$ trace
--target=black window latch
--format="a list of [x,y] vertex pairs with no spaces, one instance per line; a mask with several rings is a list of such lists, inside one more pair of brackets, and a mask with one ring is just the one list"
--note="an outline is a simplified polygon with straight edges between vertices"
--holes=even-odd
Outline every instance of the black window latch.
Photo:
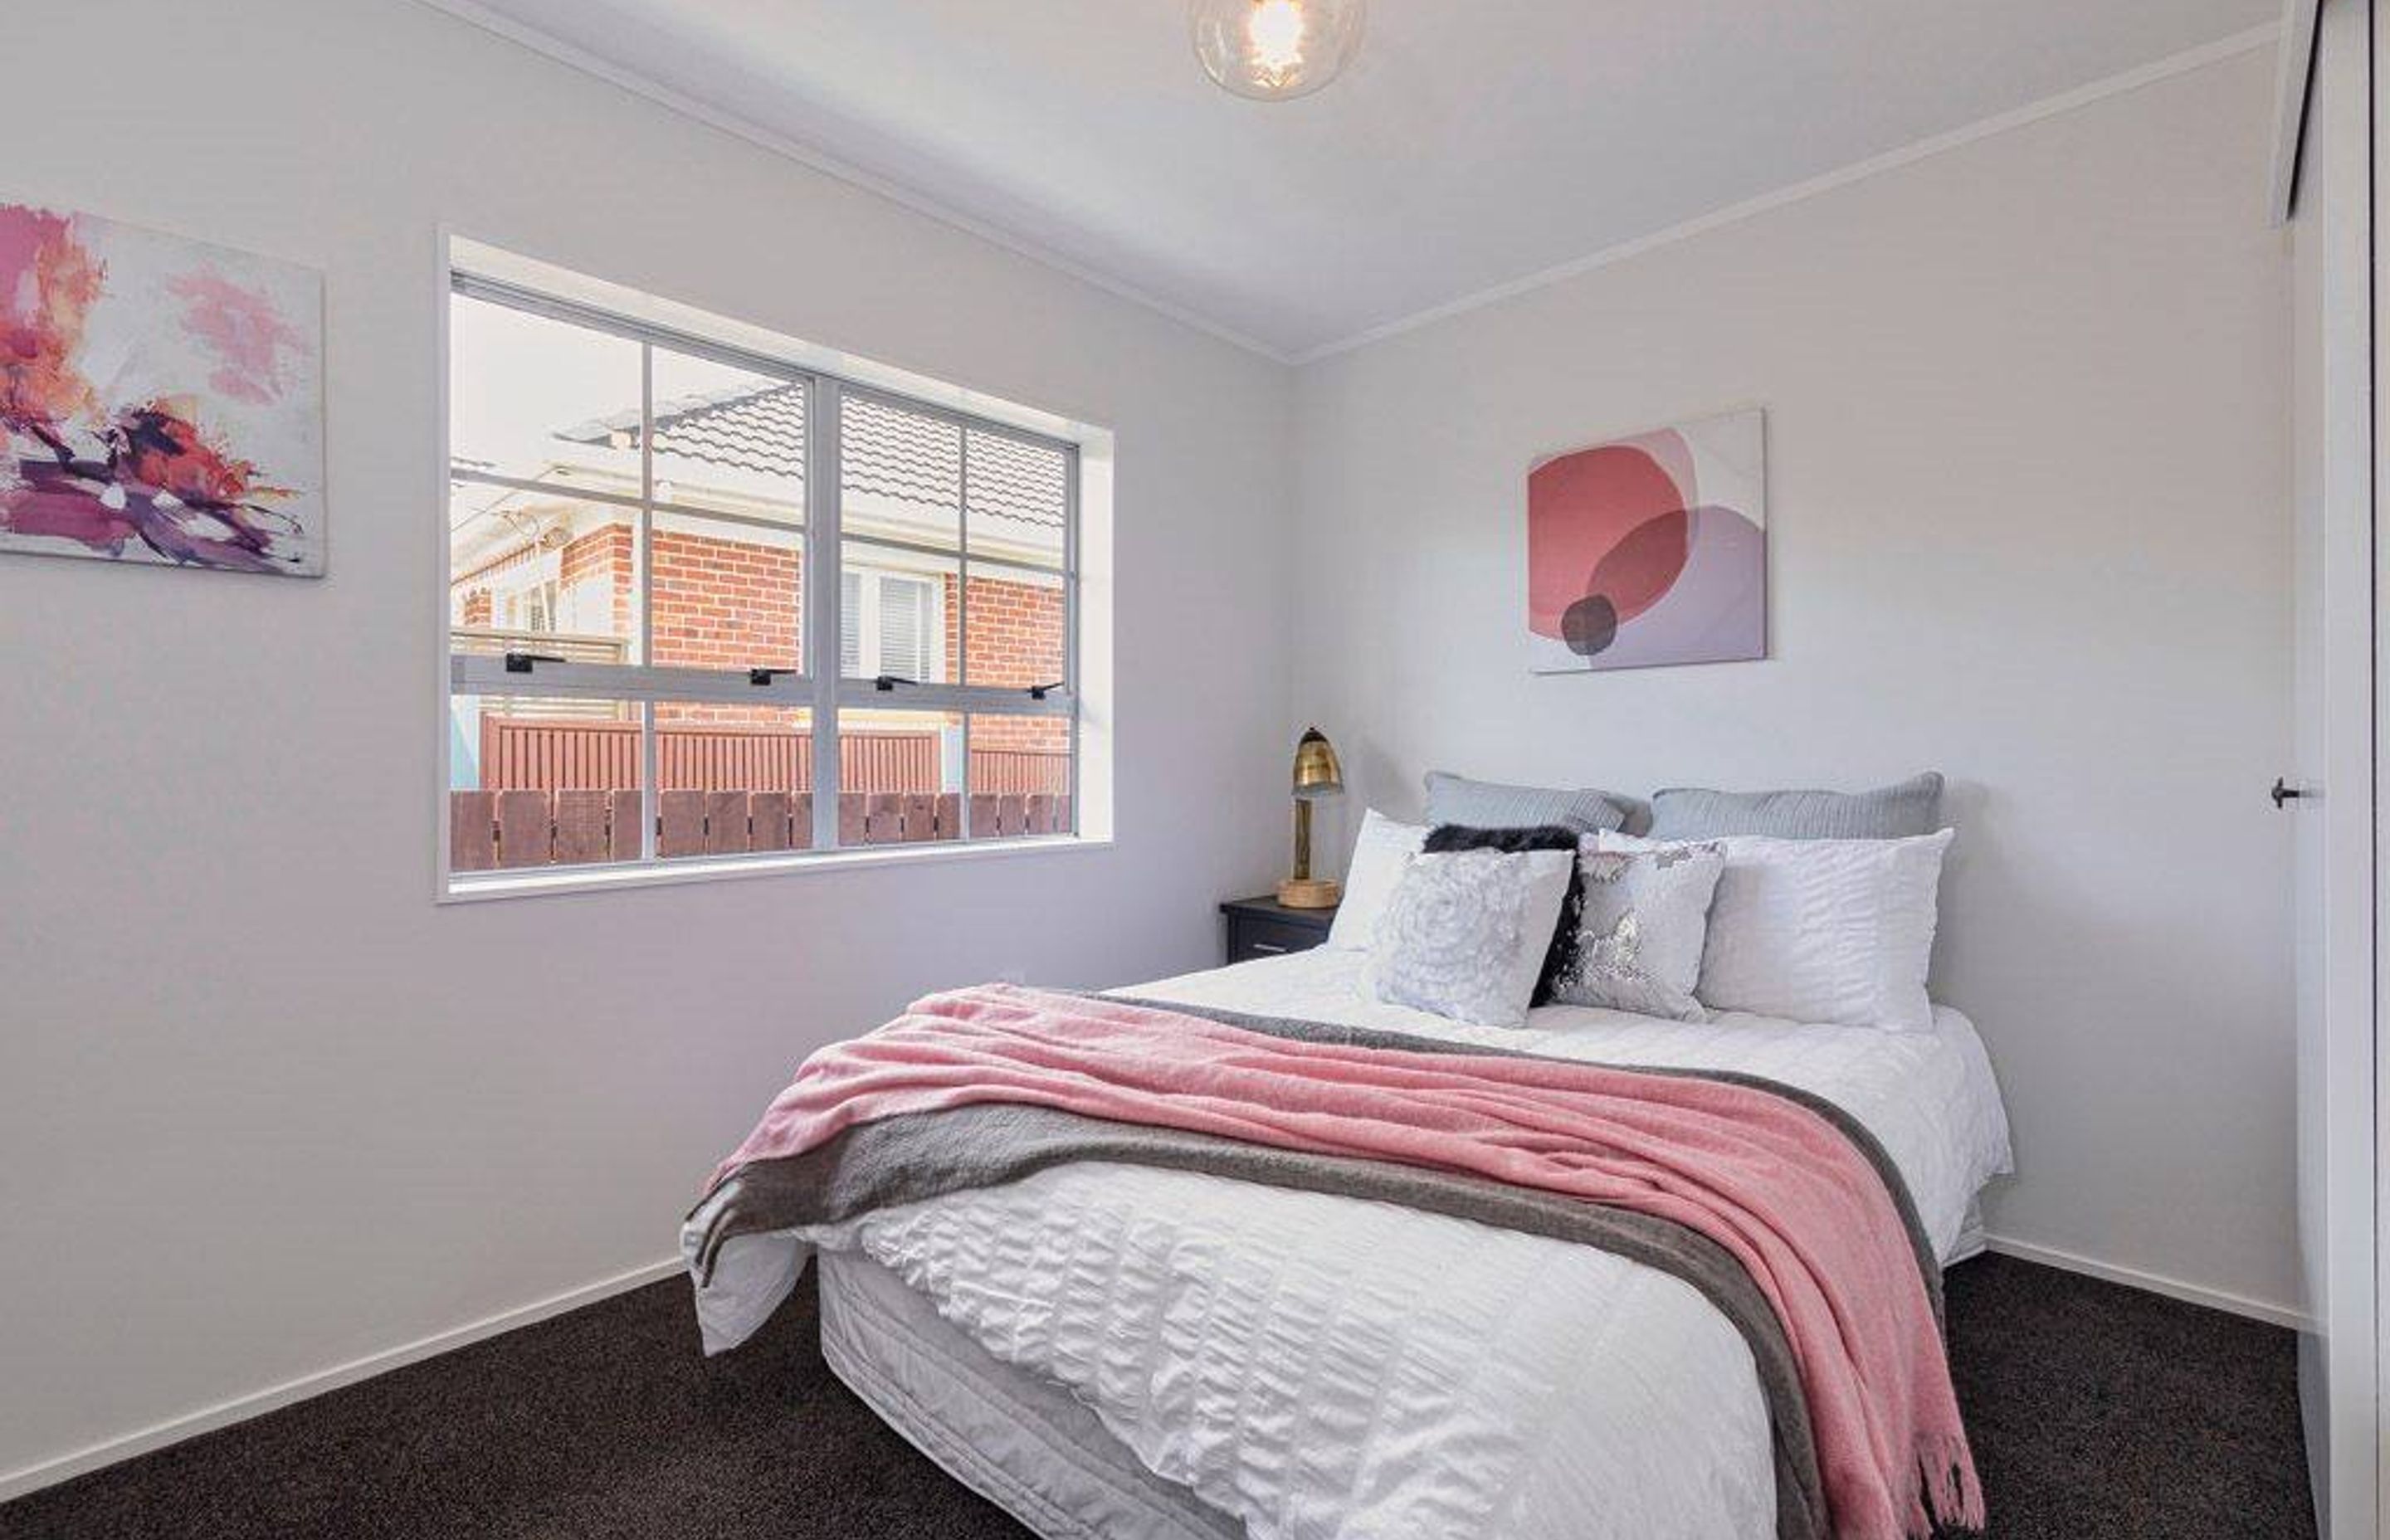
[[518,651],[508,651],[504,656],[505,671],[513,674],[532,674],[535,662],[564,663],[570,661],[560,656]]
[[877,676],[874,681],[875,689],[882,693],[892,693],[897,686],[918,687],[920,683],[918,679],[883,674]]
[[752,687],[770,687],[777,676],[801,672],[792,668],[754,667],[748,670],[748,680]]
[[1049,692],[1066,687],[1068,681],[1056,681],[1051,683],[1033,686],[1028,687],[1028,693],[1032,699],[1041,701],[1047,699]]

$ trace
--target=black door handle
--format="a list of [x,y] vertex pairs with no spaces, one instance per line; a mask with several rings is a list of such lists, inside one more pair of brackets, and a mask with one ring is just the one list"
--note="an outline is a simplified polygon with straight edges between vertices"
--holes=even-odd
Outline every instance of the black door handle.
[[2288,786],[2283,778],[2279,776],[2270,789],[2269,795],[2275,806],[2279,809],[2283,807],[2288,801],[2304,798],[2311,795],[2306,789]]

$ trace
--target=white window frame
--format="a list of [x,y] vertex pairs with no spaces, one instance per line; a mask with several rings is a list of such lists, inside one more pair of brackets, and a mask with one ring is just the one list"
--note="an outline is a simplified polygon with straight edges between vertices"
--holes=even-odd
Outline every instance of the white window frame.
[[[800,673],[640,664],[516,660],[446,648],[453,597],[443,588],[440,609],[445,666],[440,722],[444,736],[455,697],[580,699],[640,705],[644,804],[641,855],[636,861],[465,872],[450,869],[444,751],[438,856],[442,898],[469,898],[613,885],[622,880],[662,880],[965,853],[1110,841],[1102,835],[1089,840],[1083,775],[1081,661],[1083,460],[1079,443],[508,279],[456,263],[446,266],[443,335],[456,298],[469,297],[626,338],[641,345],[641,489],[637,498],[576,493],[619,505],[636,517],[639,651],[651,637],[651,535],[656,513],[688,511],[719,522],[732,516],[659,502],[652,460],[653,351],[658,348],[805,385],[806,446]],[[874,679],[841,676],[841,559],[816,559],[821,551],[842,556],[839,443],[842,404],[848,393],[1060,452],[1065,461],[1064,553],[1060,567],[1002,558],[1006,567],[1045,572],[1060,580],[1065,596],[1065,655],[1061,684],[1035,691],[930,679],[892,691]],[[961,723],[963,785],[969,785],[969,724],[974,716],[1027,714],[1069,721],[1072,828],[1057,834],[973,839],[966,794],[960,840],[930,844],[842,846],[839,836],[840,716],[893,712],[952,714]],[[810,850],[742,855],[664,857],[656,853],[656,720],[654,705],[709,702],[803,709],[811,711],[814,828]],[[446,480],[546,491],[443,456]],[[953,557],[968,625],[969,519]],[[935,655],[943,664],[944,597],[933,582]],[[443,570],[452,571],[447,519],[440,521]],[[969,506],[968,455],[961,500]]]

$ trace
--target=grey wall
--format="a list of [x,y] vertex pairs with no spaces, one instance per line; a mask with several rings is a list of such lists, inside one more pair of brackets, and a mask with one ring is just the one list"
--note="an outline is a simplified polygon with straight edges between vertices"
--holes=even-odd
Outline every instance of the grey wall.
[[[4,195],[101,213],[317,265],[328,273],[331,575],[320,584],[26,558],[0,561],[0,845],[7,868],[0,963],[0,1480],[93,1444],[664,1259],[697,1186],[810,1047],[876,1022],[919,991],[1009,972],[1065,983],[1124,982],[1202,967],[1217,956],[1215,901],[1269,880],[1283,841],[1288,372],[404,0],[45,0],[7,9],[14,70],[6,113],[21,129]],[[432,671],[444,596],[437,551],[439,226],[1117,430],[1117,848],[1100,851],[435,908],[432,813],[443,743]]]
[[[1334,736],[1354,778],[1344,828],[1366,802],[1416,812],[1425,768],[1645,792],[1659,784],[1868,786],[1932,765],[1951,774],[1959,840],[1945,886],[1937,993],[1974,1017],[1992,1050],[2012,1116],[2021,1174],[1990,1202],[1990,1228],[2012,1240],[2275,1307],[2294,1307],[2288,825],[2263,798],[2290,737],[2289,270],[2285,237],[2263,221],[2272,54],[2263,49],[1987,138],[1304,369],[1299,378],[1301,610],[1295,708]],[[1523,668],[1523,472],[1536,456],[1753,403],[1768,410],[1773,657],[1762,663],[1534,678]]]

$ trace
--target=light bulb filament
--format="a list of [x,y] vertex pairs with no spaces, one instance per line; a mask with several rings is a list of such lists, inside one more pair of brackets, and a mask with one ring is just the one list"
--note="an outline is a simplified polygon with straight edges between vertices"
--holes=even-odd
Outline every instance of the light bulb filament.
[[1304,61],[1303,45],[1307,24],[1301,0],[1258,0],[1247,19],[1247,38],[1255,62],[1274,75],[1284,76],[1300,69]]

